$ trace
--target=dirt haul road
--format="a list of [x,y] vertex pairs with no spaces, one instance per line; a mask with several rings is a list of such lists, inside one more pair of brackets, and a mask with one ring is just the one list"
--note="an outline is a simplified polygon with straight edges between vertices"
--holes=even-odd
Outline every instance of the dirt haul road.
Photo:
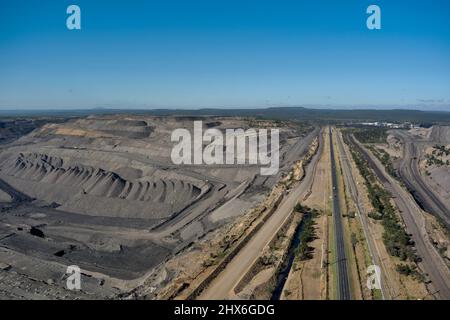
[[321,133],[319,136],[319,147],[318,151],[313,157],[309,165],[307,166],[304,179],[287,195],[276,210],[263,226],[232,260],[227,266],[200,295],[197,299],[204,300],[219,300],[234,297],[233,290],[257,260],[266,245],[268,245],[289,216],[293,209],[300,199],[309,192],[314,180],[315,167],[321,155],[323,142]]
[[442,219],[448,228],[450,226],[450,212],[443,202],[439,198],[435,193],[426,183],[420,173],[419,165],[420,153],[418,149],[418,142],[413,140],[411,136],[402,131],[394,131],[393,134],[398,138],[402,140],[404,144],[403,157],[399,169],[399,173],[402,179],[414,196],[426,211],[434,214]]
[[450,299],[450,272],[434,246],[430,243],[428,234],[425,228],[425,223],[422,211],[409,193],[401,187],[399,183],[386,172],[384,166],[368,151],[353,136],[349,136],[353,146],[357,148],[366,159],[386,189],[391,193],[405,223],[408,233],[412,234],[412,239],[414,240],[418,255],[423,259],[419,264],[428,275],[432,286],[435,292],[430,292],[435,296],[445,300]]

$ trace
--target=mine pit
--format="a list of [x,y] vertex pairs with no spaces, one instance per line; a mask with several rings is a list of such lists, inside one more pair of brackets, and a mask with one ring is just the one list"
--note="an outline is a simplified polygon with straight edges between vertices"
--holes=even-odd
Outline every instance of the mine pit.
[[[0,154],[0,234],[0,257],[13,267],[19,266],[28,273],[20,275],[8,275],[8,281],[18,281],[27,288],[31,278],[41,280],[43,286],[48,279],[64,279],[65,268],[70,265],[78,265],[86,276],[95,282],[86,284],[89,297],[101,298],[124,295],[157,268],[200,238],[222,226],[233,221],[264,199],[260,192],[268,193],[284,171],[272,177],[261,177],[258,166],[221,165],[175,166],[170,157],[172,147],[171,132],[179,128],[193,129],[193,118],[187,117],[121,116],[106,115],[77,118],[45,123],[3,148]],[[295,127],[287,123],[280,128],[280,151],[281,167],[288,168],[292,160],[306,151],[318,130],[299,136]],[[248,128],[256,122],[241,118],[193,117],[204,122],[204,129],[215,128],[223,132],[229,128]],[[57,287],[64,291],[64,281],[51,283],[54,291]],[[171,272],[163,282],[159,282],[156,287],[166,283],[174,276]]]

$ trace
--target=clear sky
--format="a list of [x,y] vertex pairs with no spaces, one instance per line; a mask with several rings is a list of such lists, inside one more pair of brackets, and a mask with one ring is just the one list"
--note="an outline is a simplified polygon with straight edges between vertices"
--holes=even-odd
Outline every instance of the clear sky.
[[[176,107],[181,108],[218,107],[316,106],[349,107],[355,106],[376,107],[390,106],[450,110],[450,0],[356,0],[266,1],[224,0],[190,1],[112,0],[0,0],[0,109],[65,108],[94,108],[99,107],[132,108]],[[82,30],[70,32],[66,27],[66,7],[75,3],[81,7]],[[382,30],[369,31],[366,26],[366,9],[371,4],[380,5],[382,12]]]

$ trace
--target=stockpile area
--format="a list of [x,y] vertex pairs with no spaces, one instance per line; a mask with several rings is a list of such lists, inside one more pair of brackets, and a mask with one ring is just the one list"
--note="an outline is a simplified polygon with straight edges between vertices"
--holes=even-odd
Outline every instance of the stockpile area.
[[[202,194],[202,186],[178,179],[160,179],[147,176],[130,180],[121,177],[118,173],[97,167],[87,166],[79,163],[67,164],[62,158],[50,156],[45,154],[27,153],[20,153],[16,156],[12,156],[1,164],[3,178],[30,196],[52,202],[63,204],[65,210],[92,215],[122,216],[122,207],[136,202],[135,209],[131,205],[125,214],[128,218],[165,218],[184,208]],[[209,187],[203,182],[204,190]]]
[[[177,128],[192,129],[194,120],[202,120],[205,128],[217,129],[258,127],[258,121],[235,118],[202,117],[159,117],[112,115],[69,119],[48,123],[4,146],[0,153],[0,252],[5,264],[0,271],[0,278],[5,280],[0,287],[0,297],[25,298],[30,287],[42,293],[42,297],[55,298],[64,294],[65,280],[64,270],[67,265],[80,265],[87,282],[93,283],[77,296],[102,298],[127,292],[145,281],[158,266],[200,237],[235,220],[249,208],[261,201],[269,191],[278,177],[269,179],[259,176],[259,166],[252,165],[182,166],[173,165],[170,156],[173,145],[170,134]],[[293,127],[282,123],[280,130],[280,155],[284,158],[292,150],[300,150],[303,137]],[[6,284],[19,283],[15,294],[9,294],[13,286]],[[32,271],[37,264],[46,266]]]

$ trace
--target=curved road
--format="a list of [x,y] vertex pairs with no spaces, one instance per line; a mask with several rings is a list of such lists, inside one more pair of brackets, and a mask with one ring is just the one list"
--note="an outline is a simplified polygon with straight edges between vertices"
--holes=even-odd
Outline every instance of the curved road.
[[418,142],[414,141],[407,133],[400,131],[393,131],[393,134],[404,142],[403,158],[399,168],[399,174],[401,178],[414,197],[424,209],[424,210],[441,218],[449,229],[450,227],[450,211],[429,186],[424,181],[419,168],[419,160],[420,154],[417,145]]
[[12,202],[29,202],[33,200],[34,199],[25,194],[19,191],[2,179],[0,177],[0,189],[7,193],[11,196]]
[[435,296],[446,300],[450,299],[450,272],[447,266],[435,248],[431,243],[425,227],[425,223],[422,210],[417,204],[409,193],[392,177],[386,172],[383,164],[358,142],[352,134],[349,139],[352,144],[363,156],[367,161],[387,191],[391,193],[398,208],[408,231],[412,235],[418,255],[423,259],[419,264],[428,275],[432,286],[436,292],[431,292]]

